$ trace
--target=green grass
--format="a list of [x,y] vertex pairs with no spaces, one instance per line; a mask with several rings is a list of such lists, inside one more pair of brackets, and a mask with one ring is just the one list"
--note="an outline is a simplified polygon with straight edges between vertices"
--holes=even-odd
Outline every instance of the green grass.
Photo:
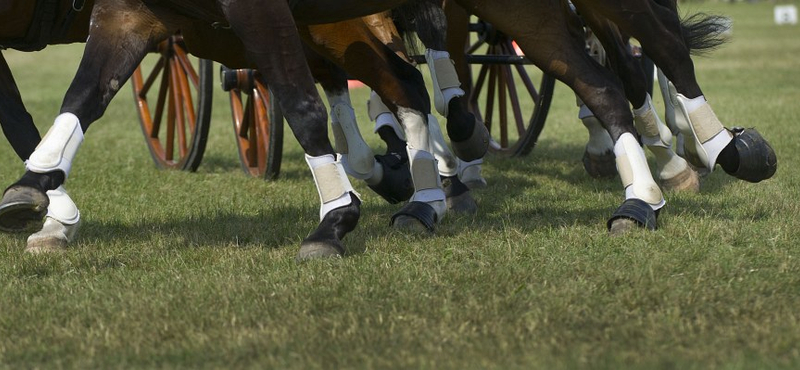
[[[64,254],[37,256],[24,255],[25,235],[0,235],[0,368],[544,368],[739,369],[800,367],[800,174],[798,168],[800,100],[800,40],[797,27],[772,24],[772,3],[753,4],[689,3],[683,9],[729,14],[734,18],[733,41],[707,58],[696,58],[698,78],[719,117],[729,126],[754,126],[770,140],[780,159],[776,177],[756,185],[734,180],[719,169],[704,180],[702,194],[669,194],[658,230],[611,239],[605,231],[605,220],[623,199],[618,180],[594,181],[585,174],[580,161],[587,134],[576,118],[573,94],[560,84],[540,143],[528,158],[489,158],[484,171],[491,188],[475,194],[482,209],[476,217],[447,217],[434,237],[408,237],[388,227],[394,210],[360,183],[354,184],[364,197],[360,227],[346,237],[348,258],[297,265],[293,259],[300,241],[317,224],[317,196],[297,142],[287,137],[282,177],[273,183],[246,177],[239,168],[225,95],[217,90],[212,131],[204,162],[196,174],[155,170],[139,129],[128,85],[101,119],[88,131],[67,186],[84,215],[80,239]],[[31,111],[44,133],[54,117],[80,57],[81,46],[66,46],[31,54],[5,52]],[[11,184],[24,169],[8,145],[1,145],[0,183]],[[365,90],[353,92],[363,132],[371,131],[364,107]],[[367,134],[369,142],[381,151],[376,136]]]

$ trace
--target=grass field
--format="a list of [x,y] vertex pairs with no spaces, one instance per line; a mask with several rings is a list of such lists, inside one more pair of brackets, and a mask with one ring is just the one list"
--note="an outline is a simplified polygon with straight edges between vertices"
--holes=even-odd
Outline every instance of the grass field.
[[[800,367],[800,227],[800,125],[800,28],[773,25],[773,3],[688,3],[682,10],[721,13],[733,17],[733,41],[706,58],[696,58],[697,75],[711,104],[725,125],[755,127],[774,145],[780,164],[775,177],[758,185],[737,181],[718,169],[703,181],[701,194],[669,194],[656,232],[637,231],[625,237],[609,238],[604,223],[623,198],[618,180],[593,180],[585,174],[580,161],[586,138],[570,91],[560,84],[542,138],[530,156],[516,159],[488,158],[485,172],[490,188],[475,194],[481,208],[476,217],[446,217],[434,237],[406,236],[389,228],[389,219],[397,207],[386,204],[361,183],[354,184],[364,199],[360,226],[346,238],[347,258],[295,265],[298,244],[317,223],[318,197],[295,139],[286,138],[282,177],[273,183],[247,177],[239,168],[225,95],[217,89],[212,130],[205,158],[197,174],[155,170],[140,132],[128,85],[123,89],[102,119],[89,129],[67,186],[83,214],[80,238],[64,254],[24,255],[25,235],[0,235],[0,368],[402,368],[457,369],[484,368],[795,369]],[[28,106],[44,133],[55,115],[80,57],[81,46],[60,46],[34,54],[4,51]],[[11,184],[24,170],[9,145],[0,145],[0,184]],[[353,91],[363,132],[371,132],[364,103],[367,91]],[[377,151],[382,151],[375,135],[366,135]]]

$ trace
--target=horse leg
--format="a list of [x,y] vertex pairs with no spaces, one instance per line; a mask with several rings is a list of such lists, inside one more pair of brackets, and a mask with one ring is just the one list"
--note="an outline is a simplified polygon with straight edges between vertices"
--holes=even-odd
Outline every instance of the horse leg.
[[[625,191],[625,200],[608,221],[607,226],[612,233],[621,233],[635,225],[656,229],[657,213],[665,204],[661,191],[653,179],[643,150],[636,138],[632,115],[620,82],[612,73],[595,62],[584,50],[585,42],[581,25],[567,8],[567,4],[556,1],[540,1],[533,6],[528,0],[498,0],[490,7],[470,7],[472,0],[459,0],[461,5],[475,10],[476,15],[493,24],[501,31],[514,38],[530,60],[546,73],[552,75],[572,88],[578,96],[605,126],[613,141],[617,167]],[[506,15],[509,8],[515,12],[515,21],[510,21]]]
[[341,22],[334,24],[309,26],[309,36],[318,38],[312,47],[318,52],[338,64],[353,77],[358,79],[374,89],[382,98],[383,103],[398,117],[407,141],[406,146],[414,189],[414,193],[407,204],[392,217],[395,227],[433,231],[436,223],[443,218],[446,210],[445,195],[437,173],[435,161],[430,144],[427,123],[427,113],[431,110],[421,73],[401,58],[376,38],[360,19],[349,22]]
[[360,214],[360,202],[349,181],[341,162],[336,159],[336,155],[328,138],[326,109],[316,89],[290,8],[286,2],[268,2],[217,0],[233,30],[242,41],[249,57],[258,67],[263,82],[268,84],[275,93],[280,107],[294,135],[305,152],[306,161],[312,172],[320,200],[320,224],[302,241],[297,257],[298,261],[315,258],[341,256],[344,252],[341,239],[356,227]]
[[[754,129],[726,129],[711,108],[697,83],[691,58],[689,54],[691,49],[706,47],[708,39],[725,28],[714,18],[706,18],[692,24],[681,22],[673,4],[663,4],[625,0],[621,6],[619,1],[590,1],[595,8],[617,24],[624,32],[631,35],[640,41],[644,50],[664,72],[673,85],[670,89],[671,100],[676,109],[676,124],[683,134],[687,159],[696,167],[705,167],[710,173],[718,162],[728,174],[750,182],[758,182],[773,176],[778,165],[774,151],[766,140]],[[628,17],[621,11],[623,7],[629,12],[639,12],[644,16]]]
[[683,158],[675,154],[672,148],[672,134],[670,130],[659,118],[652,103],[647,81],[652,77],[645,74],[641,63],[631,54],[629,42],[621,35],[614,25],[604,19],[597,17],[595,13],[588,12],[584,15],[584,19],[604,45],[610,66],[621,80],[629,101],[633,104],[634,124],[641,138],[642,143],[653,153],[656,160],[658,175],[662,185],[667,190],[683,190],[699,192],[699,177]]
[[458,74],[448,51],[447,36],[447,16],[441,6],[430,2],[418,2],[417,6],[414,26],[418,36],[426,47],[425,58],[430,73],[434,98],[434,106],[441,115],[447,118],[447,130],[455,155],[463,161],[475,161],[483,158],[488,149],[490,138],[488,130],[473,114],[468,111],[468,99],[461,87]]
[[[27,160],[34,151],[41,139],[30,115],[25,108],[17,87],[10,70],[1,53],[0,54],[0,120],[5,135],[18,155],[23,161]],[[29,236],[27,242],[26,251],[34,252],[60,250],[64,249],[69,241],[74,240],[79,227],[80,219],[78,209],[62,186],[54,190],[46,191],[49,203],[45,217],[44,225],[41,230]],[[0,228],[5,229],[1,223]]]
[[39,229],[44,219],[45,227],[40,233],[32,235],[28,242],[28,249],[34,252],[52,250],[47,245],[63,246],[74,237],[80,217],[77,209],[64,190],[63,185],[69,175],[72,163],[89,125],[100,117],[114,95],[134,70],[156,37],[166,37],[166,28],[152,16],[136,13],[140,9],[134,1],[99,3],[93,8],[93,25],[91,35],[87,42],[79,69],[65,96],[60,112],[53,125],[26,162],[26,173],[6,190],[0,203],[0,223],[5,229],[22,230],[33,228]]
[[[462,161],[453,154],[445,140],[438,122],[434,116],[428,114],[430,140],[433,144],[433,152],[441,178],[447,199],[448,210],[464,213],[477,213],[477,205],[469,192],[469,188],[459,180],[459,171]],[[404,46],[396,41],[402,40],[393,22],[385,13],[363,18],[373,35],[400,57],[408,61],[407,51]],[[447,101],[465,94],[457,85],[443,90],[433,89],[438,92],[436,101]],[[427,44],[433,44],[438,48],[442,48],[444,27],[431,29],[429,33],[423,33],[423,38],[428,39]],[[448,115],[448,122],[452,119],[461,123],[468,114],[464,109],[454,111]],[[430,10],[440,17],[432,22],[443,23],[441,8],[433,6]],[[451,62],[445,72],[452,77],[455,72]],[[374,105],[383,111],[389,111],[381,101]],[[430,58],[434,51],[430,48],[425,55]],[[391,114],[390,123],[397,122]],[[474,161],[482,161],[481,157]],[[372,99],[369,106],[372,108]]]
[[[376,156],[364,140],[359,130],[348,89],[346,73],[340,68],[309,49],[307,59],[317,82],[321,85],[331,108],[331,125],[336,150],[347,174],[357,179],[365,181],[369,187],[390,203],[394,204],[409,199],[413,193],[413,189],[404,142],[395,137],[393,132],[389,136],[384,131],[383,136],[387,141],[387,150],[394,150],[386,155]],[[370,113],[372,113],[372,104],[370,104]],[[319,40],[319,34],[314,39]]]

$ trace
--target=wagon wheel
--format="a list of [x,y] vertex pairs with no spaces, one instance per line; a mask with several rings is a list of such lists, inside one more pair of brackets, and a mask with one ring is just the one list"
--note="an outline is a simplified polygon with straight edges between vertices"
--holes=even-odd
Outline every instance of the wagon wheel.
[[[477,32],[477,40],[466,47],[467,59],[470,64],[481,64],[471,87],[470,106],[474,113],[483,120],[492,135],[490,150],[495,153],[512,156],[528,154],[534,147],[543,128],[553,95],[555,80],[552,76],[543,73],[529,62],[516,49],[512,40],[485,22],[480,21],[476,24],[471,25],[470,29]],[[528,118],[522,114],[526,111],[532,107],[532,111]]]
[[[131,79],[138,113],[144,136],[152,157],[157,167],[163,169],[177,169],[195,171],[201,162],[205,148],[210,124],[213,77],[212,61],[190,57],[187,53],[181,35],[176,35],[158,45],[156,52],[157,58],[149,57],[136,69]],[[151,112],[150,107],[153,98],[155,102],[155,111]],[[143,69],[150,71],[145,79],[142,73]]]
[[282,156],[283,132],[283,117],[269,90],[254,76],[255,72],[250,69],[229,69],[223,66],[221,70],[221,78],[223,89],[229,91],[234,129],[242,169],[248,174],[255,177],[261,177],[268,180],[276,178],[279,174]]

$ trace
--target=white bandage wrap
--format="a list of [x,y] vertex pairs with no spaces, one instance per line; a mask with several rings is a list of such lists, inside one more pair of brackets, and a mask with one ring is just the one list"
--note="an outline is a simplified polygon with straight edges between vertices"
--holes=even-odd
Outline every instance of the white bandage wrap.
[[441,221],[444,216],[446,211],[446,198],[436,166],[436,161],[431,153],[407,147],[412,178],[414,185],[415,191],[410,200],[427,203],[433,207]]
[[654,155],[658,168],[660,179],[669,179],[685,171],[688,165],[684,159],[674,153],[672,149],[672,132],[659,118],[652,103],[651,96],[647,94],[645,102],[642,107],[633,110],[635,127],[641,136],[643,142]]
[[672,143],[672,134],[668,127],[662,122],[658,116],[652,103],[651,95],[647,94],[644,104],[640,107],[633,110],[635,128],[642,137],[642,142],[649,147],[656,146],[665,148],[669,148]]
[[435,108],[441,115],[446,117],[448,112],[448,104],[451,99],[458,96],[462,96],[466,93],[460,88],[460,84],[454,64],[450,57],[448,52],[430,49],[426,49],[425,58],[430,71],[433,87]]
[[486,181],[482,175],[482,167],[483,159],[481,158],[476,160],[467,162],[459,160],[459,179],[464,183],[471,187],[482,187],[486,186]]
[[405,135],[399,123],[392,112],[389,109],[383,102],[381,98],[372,90],[368,103],[368,114],[371,120],[375,122],[374,132],[377,132],[382,126],[388,126],[392,128],[397,136],[402,140],[405,140]]
[[625,187],[626,199],[635,198],[642,200],[649,204],[655,210],[660,209],[665,203],[662,193],[651,175],[644,152],[635,137],[630,133],[623,133],[616,143],[614,148],[614,152],[616,159],[617,169],[624,187]]
[[49,199],[49,204],[46,216],[54,219],[63,224],[70,225],[78,223],[80,219],[80,213],[77,207],[67,193],[63,185],[55,189],[47,191],[47,195]]
[[613,141],[607,131],[596,117],[590,114],[581,118],[581,121],[588,131],[589,135],[589,139],[586,146],[586,150],[591,154],[598,156],[613,150],[614,145]]
[[369,146],[364,140],[359,130],[353,108],[344,103],[339,103],[331,107],[332,124],[337,152],[342,153],[341,160],[343,165],[348,174],[354,177],[362,180],[371,176],[375,162],[374,154]]
[[72,162],[83,140],[83,132],[78,118],[73,113],[62,113],[55,119],[54,123],[30,157],[26,162],[26,169],[37,173],[44,173],[57,170],[63,171],[66,179],[69,175]]
[[433,115],[429,114],[428,117],[428,127],[430,136],[430,140],[432,147],[434,156],[437,162],[437,167],[440,175],[448,177],[455,176],[458,174],[458,163],[456,157],[449,148],[445,140],[438,121]]
[[352,192],[358,196],[355,192],[346,174],[341,162],[335,160],[332,155],[325,155],[317,157],[305,156],[306,161],[311,169],[321,203],[320,212],[320,221],[332,210],[353,203],[348,193]]
[[674,85],[670,84],[670,90],[672,102],[675,107],[675,115],[676,125],[683,134],[686,147],[697,155],[697,160],[705,166],[709,171],[713,171],[718,155],[733,139],[733,134],[726,130],[702,95],[698,97],[690,99],[676,92]]
[[664,116],[666,124],[674,135],[678,135],[679,131],[675,122],[675,108],[672,102],[672,98],[670,93],[669,82],[661,69],[657,67],[657,77],[665,108]]

